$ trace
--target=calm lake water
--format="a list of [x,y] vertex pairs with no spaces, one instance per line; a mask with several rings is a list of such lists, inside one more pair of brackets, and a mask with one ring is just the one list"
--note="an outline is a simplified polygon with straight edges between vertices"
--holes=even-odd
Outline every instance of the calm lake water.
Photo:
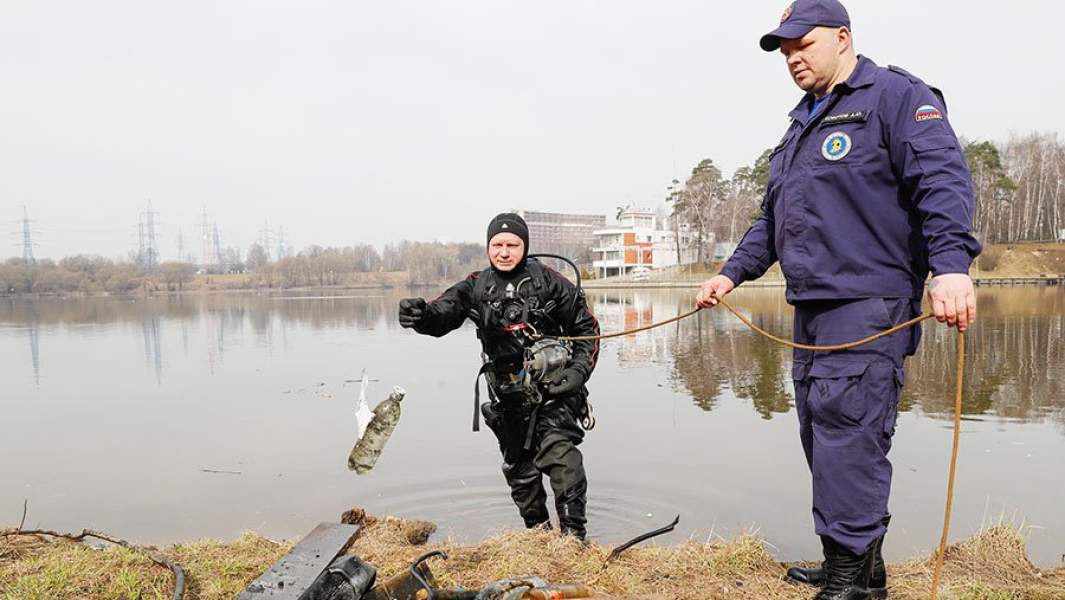
[[[394,310],[401,293],[389,291],[335,295],[193,295],[148,299],[0,300],[0,402],[5,426],[0,441],[0,524],[15,525],[28,499],[27,525],[63,530],[98,529],[138,542],[161,544],[206,537],[230,539],[249,529],[274,537],[297,537],[352,506],[439,523],[441,535],[465,542],[520,523],[499,470],[499,454],[490,431],[470,432],[473,380],[479,364],[479,346],[469,325],[441,340],[399,329]],[[754,335],[723,309],[646,333],[604,342],[599,365],[589,385],[598,423],[583,445],[590,483],[589,532],[601,542],[616,543],[682,516],[680,526],[663,543],[757,530],[784,560],[820,556],[809,510],[810,478],[799,445],[790,374],[790,352]],[[1060,288],[980,289],[980,320],[969,336],[966,399],[952,536],[957,540],[1000,518],[1029,526],[1029,550],[1041,566],[1060,565],[1065,544],[1065,291]],[[938,543],[951,438],[955,333],[927,322],[921,353],[909,360],[903,408],[891,457],[895,466],[892,527],[885,550],[891,560],[930,550]],[[407,388],[403,417],[374,472],[362,477],[346,470],[346,459],[355,438],[356,380],[363,368],[374,381],[370,388],[371,407],[395,384]],[[588,292],[604,333],[657,321],[689,309],[693,291]],[[734,303],[768,330],[790,335],[791,313],[779,289],[736,291]]]

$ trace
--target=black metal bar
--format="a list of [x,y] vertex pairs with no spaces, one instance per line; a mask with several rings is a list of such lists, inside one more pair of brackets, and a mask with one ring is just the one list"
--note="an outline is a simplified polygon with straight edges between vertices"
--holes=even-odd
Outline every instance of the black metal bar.
[[446,560],[449,556],[443,551],[437,550],[425,554],[419,557],[411,564],[410,573],[415,579],[426,591],[428,595],[426,600],[437,600],[437,596],[436,592],[428,582],[422,575],[418,568],[424,562],[430,558],[437,556],[441,557]]
[[617,558],[623,552],[629,548],[643,541],[672,531],[679,522],[679,516],[678,514],[669,525],[640,535],[625,543],[617,547],[611,552],[605,562],[609,562]]

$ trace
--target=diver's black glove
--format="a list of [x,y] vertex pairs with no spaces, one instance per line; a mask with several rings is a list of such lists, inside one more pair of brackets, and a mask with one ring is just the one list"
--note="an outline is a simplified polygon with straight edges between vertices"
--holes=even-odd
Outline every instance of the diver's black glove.
[[427,306],[426,301],[422,298],[406,298],[399,301],[399,322],[402,327],[407,328],[412,328],[422,321],[427,311]]
[[560,396],[571,394],[576,392],[581,389],[586,380],[582,372],[578,369],[570,367],[563,370],[562,374],[553,384],[548,386],[547,390],[551,395]]

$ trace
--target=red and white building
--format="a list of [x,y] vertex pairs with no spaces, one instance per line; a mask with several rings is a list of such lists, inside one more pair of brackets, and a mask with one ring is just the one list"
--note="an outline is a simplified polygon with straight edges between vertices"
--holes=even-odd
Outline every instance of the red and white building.
[[[671,266],[678,265],[677,235],[667,227],[671,207],[666,206],[667,210],[657,212],[649,209],[627,208],[619,214],[617,226],[595,231],[593,235],[596,241],[593,247],[593,267],[599,277],[623,276]],[[681,262],[690,262],[686,231],[681,231]]]

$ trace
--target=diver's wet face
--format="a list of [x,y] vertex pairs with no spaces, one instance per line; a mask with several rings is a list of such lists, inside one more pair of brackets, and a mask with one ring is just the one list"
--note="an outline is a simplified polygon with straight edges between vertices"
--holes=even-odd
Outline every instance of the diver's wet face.
[[492,237],[488,245],[488,255],[491,265],[496,269],[502,272],[512,271],[523,259],[525,250],[524,243],[520,237],[512,233],[499,233]]

